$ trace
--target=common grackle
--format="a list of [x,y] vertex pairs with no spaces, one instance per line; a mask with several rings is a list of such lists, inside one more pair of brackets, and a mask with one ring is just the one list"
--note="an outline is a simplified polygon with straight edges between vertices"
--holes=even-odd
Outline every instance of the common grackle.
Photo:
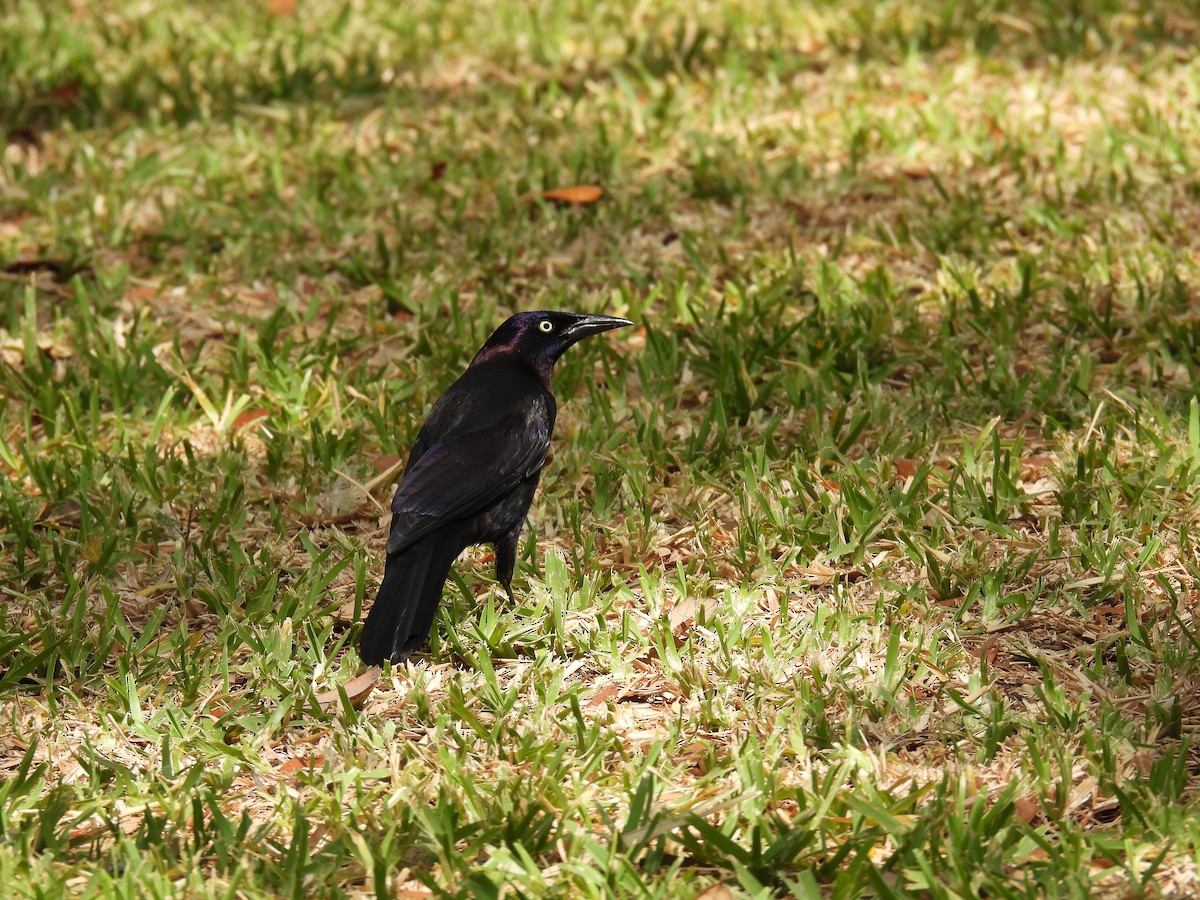
[[624,318],[545,311],[518,313],[502,324],[483,345],[462,376],[437,399],[414,443],[402,479],[391,505],[392,515],[383,581],[362,630],[360,650],[366,664],[404,661],[427,639],[452,562],[470,544],[494,543],[496,576],[510,598],[519,536],[544,464],[557,412],[551,379],[554,364],[571,345],[588,336],[633,324]]

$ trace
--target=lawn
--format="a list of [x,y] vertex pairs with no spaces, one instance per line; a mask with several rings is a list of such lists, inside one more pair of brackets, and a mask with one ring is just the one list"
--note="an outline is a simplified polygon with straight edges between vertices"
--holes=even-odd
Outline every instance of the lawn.
[[[1195,897],[1200,890],[1200,509],[1200,270],[1200,11],[1193,4],[1000,2],[514,2],[12,0],[0,7],[0,886],[3,897],[558,896]],[[638,325],[580,344],[558,366],[558,430],[523,542],[512,605],[494,583],[489,547],[467,552],[448,584],[429,651],[359,688],[358,624],[377,587],[396,471],[431,403],[510,312],[544,307],[628,316]],[[596,186],[585,204],[546,199],[546,190]]]

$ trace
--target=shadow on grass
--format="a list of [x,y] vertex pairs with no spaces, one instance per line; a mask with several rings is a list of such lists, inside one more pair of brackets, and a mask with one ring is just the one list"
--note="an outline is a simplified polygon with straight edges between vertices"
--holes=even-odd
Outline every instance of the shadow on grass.
[[[824,33],[803,34],[782,30],[764,36],[762,25],[728,15],[722,24],[704,24],[675,10],[661,13],[624,37],[624,54],[615,61],[590,61],[562,55],[553,35],[520,35],[534,40],[533,90],[583,91],[587,83],[626,75],[659,81],[669,76],[698,77],[731,69],[781,78],[805,69],[822,69],[837,58],[897,63],[914,54],[946,56],[970,50],[995,64],[1012,63],[1031,69],[1077,59],[1138,59],[1167,48],[1191,53],[1199,25],[1194,4],[1135,3],[1029,0],[999,11],[992,2],[847,4],[823,0],[812,13],[825,25]],[[234,120],[246,105],[392,103],[388,97],[402,81],[425,85],[439,70],[429,47],[397,23],[380,20],[379,33],[401,40],[391,55],[359,49],[340,53],[335,33],[316,39],[313,25],[298,28],[262,19],[250,33],[257,38],[255,54],[240,59],[229,44],[201,44],[190,34],[168,28],[167,47],[130,41],[128,35],[97,23],[77,23],[85,37],[49,65],[29,66],[30,46],[0,54],[0,130],[10,142],[36,142],[40,133],[65,126],[98,127],[150,116],[183,125],[196,119]],[[100,74],[96,59],[111,54],[139,57],[113,81]],[[500,40],[480,51],[500,68],[512,64],[513,49]],[[420,91],[398,106],[444,102],[441,92]],[[457,84],[451,93],[504,87],[502,80],[485,78],[483,84]],[[246,25],[230,19],[228,29]],[[812,49],[797,49],[802,38]],[[823,20],[840,18],[837,28]]]

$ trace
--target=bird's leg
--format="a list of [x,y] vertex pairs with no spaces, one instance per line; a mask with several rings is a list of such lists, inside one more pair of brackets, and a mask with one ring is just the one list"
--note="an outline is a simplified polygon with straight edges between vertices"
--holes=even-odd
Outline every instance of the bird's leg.
[[515,604],[515,600],[511,587],[511,583],[515,569],[517,549],[522,523],[521,523],[495,541],[495,570],[497,579],[507,595],[510,602]]

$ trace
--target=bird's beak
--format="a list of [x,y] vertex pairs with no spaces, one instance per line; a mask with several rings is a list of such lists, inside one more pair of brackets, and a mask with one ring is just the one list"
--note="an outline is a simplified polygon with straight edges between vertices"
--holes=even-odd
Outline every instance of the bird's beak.
[[585,315],[570,325],[566,332],[567,336],[574,342],[589,336],[618,328],[629,326],[635,323],[625,318],[597,315]]

